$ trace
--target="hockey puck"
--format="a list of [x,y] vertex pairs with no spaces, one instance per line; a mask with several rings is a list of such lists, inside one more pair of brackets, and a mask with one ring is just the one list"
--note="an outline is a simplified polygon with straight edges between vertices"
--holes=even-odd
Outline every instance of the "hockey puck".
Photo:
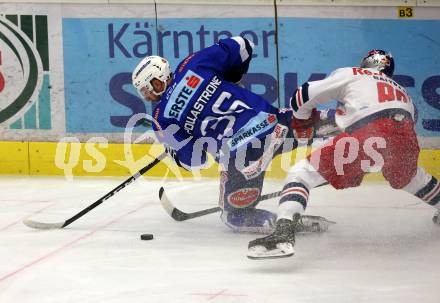
[[140,240],[152,240],[153,238],[153,234],[142,234],[140,238],[142,239]]

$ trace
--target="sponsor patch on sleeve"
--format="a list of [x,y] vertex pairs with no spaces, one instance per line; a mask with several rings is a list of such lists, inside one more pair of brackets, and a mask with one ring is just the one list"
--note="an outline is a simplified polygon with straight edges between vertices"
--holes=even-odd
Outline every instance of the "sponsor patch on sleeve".
[[278,121],[276,116],[277,115],[263,112],[261,112],[251,119],[234,135],[228,140],[227,144],[231,150],[235,150],[240,147],[250,142],[254,138],[274,127]]

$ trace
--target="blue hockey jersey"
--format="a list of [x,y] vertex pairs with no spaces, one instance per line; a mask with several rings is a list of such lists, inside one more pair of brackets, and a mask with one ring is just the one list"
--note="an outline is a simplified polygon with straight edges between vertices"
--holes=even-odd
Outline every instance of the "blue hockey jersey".
[[180,162],[187,167],[194,167],[203,165],[206,160],[206,152],[212,154],[218,161],[221,154],[229,153],[233,157],[239,149],[244,148],[257,139],[263,140],[267,135],[272,133],[278,123],[289,126],[292,112],[281,111],[256,94],[235,84],[247,72],[252,55],[253,46],[248,40],[241,37],[234,37],[218,41],[219,43],[192,54],[182,61],[174,72],[172,81],[153,110],[153,117],[155,121],[153,128],[159,141],[175,151]]

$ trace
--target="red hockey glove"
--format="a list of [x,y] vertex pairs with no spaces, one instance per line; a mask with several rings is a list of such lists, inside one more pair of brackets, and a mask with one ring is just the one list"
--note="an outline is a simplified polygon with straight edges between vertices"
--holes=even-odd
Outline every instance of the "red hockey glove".
[[310,140],[313,138],[315,129],[315,123],[319,121],[320,117],[319,112],[315,109],[313,109],[312,113],[309,119],[298,119],[294,117],[291,124],[294,136],[297,140],[304,139]]

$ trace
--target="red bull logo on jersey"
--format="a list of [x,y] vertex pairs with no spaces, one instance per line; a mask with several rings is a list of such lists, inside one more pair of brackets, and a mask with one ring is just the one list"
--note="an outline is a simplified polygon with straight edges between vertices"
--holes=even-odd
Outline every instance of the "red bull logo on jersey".
[[177,84],[168,98],[167,104],[165,110],[164,116],[167,118],[174,118],[180,121],[183,111],[184,111],[197,90],[200,87],[204,80],[203,78],[192,71],[188,70],[184,76]]

